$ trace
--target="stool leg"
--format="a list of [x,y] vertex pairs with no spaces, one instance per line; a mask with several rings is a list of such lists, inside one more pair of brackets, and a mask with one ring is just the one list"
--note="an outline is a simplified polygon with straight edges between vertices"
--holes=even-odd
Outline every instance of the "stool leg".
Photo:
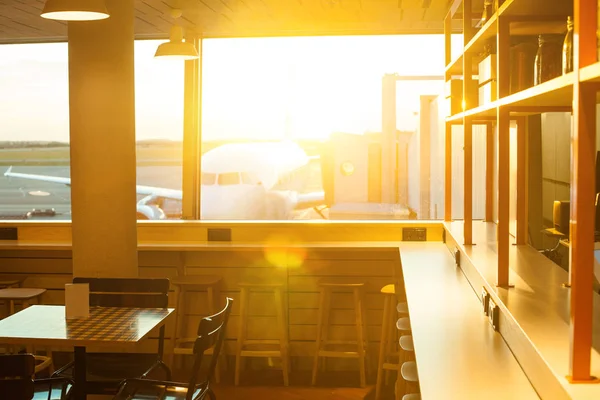
[[383,380],[383,365],[385,362],[385,353],[387,338],[389,331],[389,327],[390,321],[388,317],[389,313],[388,310],[391,298],[389,295],[384,295],[384,302],[383,315],[381,336],[379,350],[378,365],[376,381],[376,385],[375,400],[379,400],[381,397],[381,392]]
[[[390,296],[389,305],[387,312],[388,313],[386,318],[389,322],[387,326],[388,328],[386,346],[386,354],[392,354],[395,347],[396,340],[397,334],[396,322],[398,318],[395,304],[396,302],[396,297]],[[385,384],[388,385],[390,380],[390,370],[385,370]]]
[[[179,315],[177,331],[178,329],[178,339],[184,339],[186,335],[187,331],[186,316],[186,307],[185,300],[187,292],[186,287],[181,287],[179,291],[178,299]],[[177,369],[184,369],[184,358],[185,357],[181,356],[176,359]]]
[[363,323],[362,306],[360,296],[359,289],[354,289],[353,292],[354,298],[355,312],[356,320],[355,320],[357,331],[357,348],[359,357],[360,382],[360,386],[364,388],[366,385],[365,360],[365,356],[363,330]]
[[246,331],[245,326],[247,322],[247,306],[248,292],[247,288],[241,288],[240,293],[240,317],[238,329],[238,333],[236,355],[235,375],[234,379],[234,383],[237,387],[239,384],[239,378],[241,363],[241,354],[243,346],[245,339],[245,333]]
[[[331,302],[333,295],[333,291],[329,288],[325,288],[324,310],[323,315],[323,325],[321,345],[322,349],[326,348],[328,344],[329,330],[329,324],[331,312]],[[327,370],[328,357],[321,357],[322,367],[322,372]]]
[[284,382],[284,386],[289,386],[289,346],[287,338],[287,332],[285,320],[284,315],[284,309],[282,297],[281,289],[277,288],[279,289],[275,289],[275,301],[279,331],[279,338],[281,355],[283,375]]
[[[209,311],[209,313],[213,313],[216,311],[215,308],[215,294],[213,288],[214,287],[208,286],[207,289],[207,308]],[[214,373],[215,382],[218,383],[220,382],[220,356],[215,366],[215,375]]]
[[321,349],[322,332],[325,300],[325,288],[320,288],[317,324],[317,329],[316,346],[313,365],[312,374],[312,386],[316,385],[317,374],[318,370],[319,352]]
[[407,393],[407,383],[402,376],[401,372],[402,360],[399,360],[397,375],[397,377],[395,385],[395,400],[401,400],[404,394]]
[[366,373],[368,378],[370,377],[372,372],[371,363],[371,359],[369,349],[369,338],[368,331],[367,327],[368,327],[367,313],[366,298],[365,289],[361,288],[359,293],[360,295],[362,318],[363,334],[365,353]]
[[169,346],[171,350],[168,355],[167,360],[167,364],[172,370],[174,367],[174,361],[175,357],[174,350],[177,345],[177,336],[179,333],[178,328],[180,316],[179,317],[180,311],[180,306],[179,302],[180,294],[180,290],[178,286],[175,286],[174,288],[175,308],[176,306],[175,315],[175,319],[172,330]]

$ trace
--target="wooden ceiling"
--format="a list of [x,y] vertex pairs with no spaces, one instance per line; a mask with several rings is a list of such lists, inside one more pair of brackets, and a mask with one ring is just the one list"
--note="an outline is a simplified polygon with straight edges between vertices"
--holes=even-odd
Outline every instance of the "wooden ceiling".
[[[443,21],[452,0],[135,0],[136,13],[135,28],[137,38],[166,38],[174,21],[170,14],[171,8],[179,8],[184,13],[178,22],[187,29],[208,38],[219,37],[247,37],[313,35],[347,35],[425,33],[443,33]],[[43,19],[39,15],[46,0],[0,0],[0,43],[55,41],[66,40],[67,30],[66,23]],[[456,21],[458,30],[461,21]]]

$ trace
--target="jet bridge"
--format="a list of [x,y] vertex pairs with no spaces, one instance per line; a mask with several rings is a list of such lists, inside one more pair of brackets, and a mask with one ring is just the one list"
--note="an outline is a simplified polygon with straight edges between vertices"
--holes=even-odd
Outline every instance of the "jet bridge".
[[[409,162],[409,144],[415,134],[411,131],[401,131],[397,129],[397,81],[444,81],[444,76],[401,76],[397,74],[385,74],[382,79],[382,132],[363,134],[333,133],[322,159],[323,183],[327,202],[330,206],[329,219],[413,219],[418,217],[415,211],[409,207],[409,177],[412,172]],[[431,99],[436,96],[423,96]]]

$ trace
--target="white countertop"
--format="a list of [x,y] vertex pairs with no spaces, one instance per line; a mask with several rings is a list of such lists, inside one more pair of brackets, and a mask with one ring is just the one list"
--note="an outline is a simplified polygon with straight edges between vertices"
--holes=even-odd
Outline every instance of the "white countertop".
[[537,394],[500,334],[495,332],[482,310],[481,304],[462,271],[455,266],[454,260],[443,243],[431,243],[416,245],[403,243],[400,248],[401,257],[421,391],[423,400],[483,399],[487,400],[526,399],[539,399]]

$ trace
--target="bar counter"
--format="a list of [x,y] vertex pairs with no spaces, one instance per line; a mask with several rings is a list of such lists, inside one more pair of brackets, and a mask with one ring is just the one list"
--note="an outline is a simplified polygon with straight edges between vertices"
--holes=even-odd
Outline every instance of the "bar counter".
[[[293,370],[310,370],[315,349],[319,281],[324,279],[345,282],[364,282],[366,290],[367,326],[372,371],[375,371],[381,333],[383,298],[380,291],[383,286],[393,283],[399,272],[404,276],[413,332],[420,384],[424,399],[479,398],[503,399],[510,398],[528,399],[537,397],[526,377],[499,334],[493,330],[482,311],[477,296],[460,270],[455,267],[453,258],[442,242],[409,243],[405,242],[351,242],[288,243],[275,241],[271,243],[222,243],[200,242],[172,243],[144,243],[139,245],[139,275],[145,277],[176,277],[184,273],[188,275],[217,275],[222,278],[221,295],[239,299],[239,283],[248,281],[281,283],[284,287]],[[70,244],[66,242],[0,241],[0,274],[20,275],[25,278],[24,286],[48,288],[41,302],[47,304],[62,304],[64,300],[64,284],[72,280],[72,266]],[[273,326],[274,310],[270,300],[258,293],[250,305],[251,322],[247,325],[251,339],[263,340],[274,339],[277,333]],[[336,292],[332,300],[331,326],[330,337],[335,340],[353,340],[354,311],[350,295]],[[193,334],[206,306],[205,291],[190,294],[187,318],[189,334]],[[235,302],[227,332],[225,354],[234,354],[239,323],[239,304]],[[358,370],[355,359],[335,359],[328,363],[328,369]],[[155,345],[150,338],[147,345],[150,351]],[[167,325],[167,336],[172,328]]]

